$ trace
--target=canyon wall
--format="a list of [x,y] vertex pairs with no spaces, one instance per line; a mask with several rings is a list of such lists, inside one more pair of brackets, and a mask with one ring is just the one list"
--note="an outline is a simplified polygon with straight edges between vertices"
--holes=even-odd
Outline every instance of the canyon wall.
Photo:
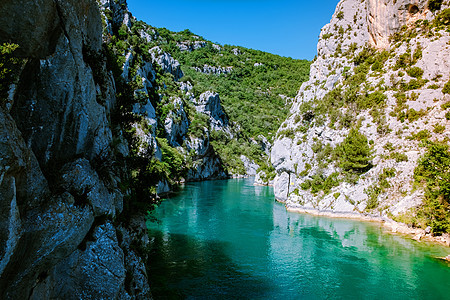
[[151,297],[144,264],[132,245],[144,244],[147,238],[143,218],[130,216],[123,222],[124,196],[120,188],[121,178],[114,168],[107,168],[108,161],[113,161],[111,115],[116,103],[114,78],[107,70],[102,54],[102,25],[98,3],[92,0],[70,1],[7,1],[0,3],[0,43],[13,43],[19,45],[16,54],[21,60],[14,85],[10,88],[8,99],[3,99],[0,108],[0,203],[1,207],[0,272],[0,298],[5,299],[114,299],[147,298]]
[[[343,0],[339,2],[330,23],[323,27],[317,49],[317,56],[311,67],[310,80],[302,85],[293,105],[290,116],[279,129],[271,154],[271,161],[277,173],[274,183],[276,199],[286,202],[288,209],[321,214],[356,216],[368,215],[389,219],[405,220],[413,218],[425,199],[425,189],[414,175],[421,158],[427,153],[427,145],[430,141],[448,144],[450,126],[446,104],[450,99],[446,86],[449,80],[450,61],[448,21],[444,20],[449,7],[447,2],[437,1],[438,7],[429,8],[428,1]],[[364,150],[368,153],[365,162],[348,167],[348,149],[360,142],[357,156],[362,159]]]

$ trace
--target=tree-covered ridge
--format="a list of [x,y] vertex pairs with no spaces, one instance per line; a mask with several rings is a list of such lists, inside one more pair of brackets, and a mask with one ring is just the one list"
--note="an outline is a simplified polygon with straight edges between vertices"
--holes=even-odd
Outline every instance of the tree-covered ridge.
[[[232,120],[242,126],[244,132],[248,133],[253,137],[257,137],[260,133],[266,136],[275,132],[288,113],[291,101],[285,99],[295,97],[302,83],[308,80],[309,75],[310,61],[288,58],[260,51],[237,46],[215,44],[200,37],[187,30],[179,32],[172,32],[164,28],[152,28],[156,35],[156,39],[147,45],[151,47],[158,46],[181,63],[181,68],[185,76],[180,81],[190,81],[194,87],[194,94],[199,96],[202,92],[211,91],[219,93],[226,111]],[[133,29],[144,26],[142,22],[137,22]]]
[[[127,21],[115,21],[117,7],[112,5],[103,8],[104,42],[109,64],[118,87],[119,122],[126,123],[124,133],[127,140],[133,140],[131,154],[140,162],[136,166],[147,160],[149,166],[136,168],[134,175],[145,179],[152,187],[162,180],[174,184],[187,178],[198,178],[194,173],[205,172],[210,179],[220,173],[210,174],[202,168],[222,168],[227,175],[247,173],[243,157],[267,169],[267,158],[274,133],[287,116],[291,103],[303,81],[308,79],[310,62],[288,58],[246,48],[215,44],[200,37],[187,30],[180,32],[173,32],[163,28],[156,28],[130,17]],[[150,105],[154,110],[154,116],[150,117],[136,112]],[[221,112],[204,111],[215,105]],[[219,113],[221,120],[214,120],[214,113]],[[220,96],[220,103],[212,104],[207,101],[217,101]],[[155,192],[155,188],[147,188],[150,194]]]

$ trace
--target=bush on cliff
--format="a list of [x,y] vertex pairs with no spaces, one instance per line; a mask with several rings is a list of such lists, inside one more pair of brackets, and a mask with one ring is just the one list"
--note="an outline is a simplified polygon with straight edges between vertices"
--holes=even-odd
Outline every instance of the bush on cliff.
[[8,93],[10,85],[14,82],[14,78],[16,75],[16,71],[18,67],[21,63],[21,59],[14,56],[14,51],[19,47],[17,44],[5,43],[0,45],[0,99],[4,99],[7,98]]
[[371,159],[372,161],[372,151],[368,142],[367,138],[364,134],[360,133],[358,129],[352,128],[348,135],[342,143],[337,147],[336,152],[338,157],[339,165],[344,171],[360,174],[365,172],[372,167]]
[[429,0],[428,5],[429,10],[433,12],[434,12],[441,9],[441,7],[443,0]]
[[415,170],[414,175],[416,183],[423,185],[426,193],[424,202],[419,211],[419,216],[425,217],[426,222],[425,226],[431,226],[433,234],[440,234],[446,232],[450,232],[450,155],[449,146],[444,143],[439,143],[429,142],[428,151],[419,161],[418,165]]

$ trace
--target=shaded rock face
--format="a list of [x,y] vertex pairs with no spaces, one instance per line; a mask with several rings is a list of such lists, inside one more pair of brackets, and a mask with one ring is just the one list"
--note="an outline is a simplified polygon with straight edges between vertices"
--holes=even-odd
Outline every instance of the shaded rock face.
[[211,152],[207,152],[207,153],[204,157],[200,159],[195,161],[192,168],[188,170],[188,173],[186,177],[187,181],[197,181],[215,179],[219,179],[228,178],[228,176],[222,167],[222,163],[220,159],[215,153]]
[[[128,245],[119,241],[117,234],[117,217],[123,210],[123,196],[119,188],[120,178],[105,166],[114,159],[111,148],[113,134],[109,124],[110,114],[115,104],[115,89],[114,80],[107,71],[101,51],[102,35],[101,21],[97,2],[92,0],[68,1],[17,1],[3,0],[0,5],[0,43],[13,42],[20,46],[18,54],[26,59],[10,104],[6,107],[0,106],[0,299],[7,299],[85,299],[150,298],[144,263]],[[132,230],[125,226],[121,229],[132,237]],[[132,285],[128,282],[134,282],[135,290],[131,291]]]
[[[32,293],[30,299],[52,299],[56,298],[65,299],[118,299],[124,284],[126,271],[124,265],[124,255],[122,250],[119,246],[115,229],[112,224],[106,223],[95,228],[90,239],[83,244],[68,257],[61,261],[53,268],[45,279],[37,284]],[[109,276],[103,276],[100,274],[109,274]]]
[[254,161],[243,155],[241,155],[240,158],[244,165],[247,175],[251,176],[255,176],[259,167],[259,165],[254,162]]
[[20,1],[3,1],[0,5],[0,15],[4,16],[0,22],[0,40],[5,41],[9,41],[20,45],[19,53],[24,57],[41,58],[53,54],[60,36],[63,32],[73,38],[76,38],[79,42],[73,45],[74,49],[80,47],[83,43],[90,46],[93,50],[98,50],[101,45],[101,37],[97,34],[101,29],[101,21],[99,17],[97,3],[94,1],[85,0],[79,1],[40,0],[34,1]]
[[188,131],[189,124],[189,120],[184,109],[183,103],[181,99],[177,99],[172,103],[174,103],[175,109],[170,112],[167,117],[164,124],[165,130],[167,134],[167,139],[170,145],[174,147],[181,146],[186,135]]
[[130,19],[131,17],[129,12],[128,12],[126,0],[100,0],[100,5],[104,8],[109,9],[112,13],[112,17],[111,24],[115,31],[116,30],[123,24],[127,26],[127,27],[131,27]]

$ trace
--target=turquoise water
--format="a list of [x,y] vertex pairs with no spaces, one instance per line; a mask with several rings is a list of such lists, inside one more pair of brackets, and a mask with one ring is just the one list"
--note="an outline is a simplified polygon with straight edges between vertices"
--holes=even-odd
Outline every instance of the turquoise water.
[[255,187],[251,178],[242,180],[214,181],[188,184],[172,198],[165,200],[153,214],[158,221],[148,223],[151,246],[149,278],[154,299],[175,299],[179,298],[196,299],[450,299],[450,267],[445,263],[432,257],[450,254],[449,248],[423,244],[396,235],[384,234],[382,228],[376,224],[349,220],[318,217],[287,212],[282,204],[274,202],[272,189],[268,187]]

